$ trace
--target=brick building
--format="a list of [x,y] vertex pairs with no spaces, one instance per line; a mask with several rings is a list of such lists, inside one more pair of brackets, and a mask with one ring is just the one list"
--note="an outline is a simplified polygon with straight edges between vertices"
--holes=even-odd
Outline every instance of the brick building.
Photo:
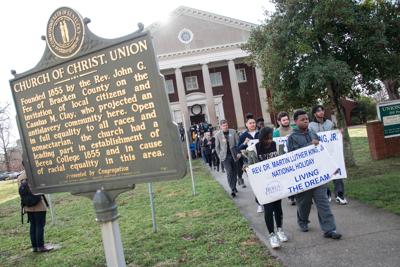
[[266,124],[271,124],[271,116],[268,112],[267,94],[266,89],[261,86],[262,77],[260,69],[249,66],[244,62],[249,55],[239,47],[248,40],[251,31],[255,24],[187,7],[179,7],[171,15],[166,23],[154,23],[147,28],[152,33],[155,50],[158,58],[160,70],[164,77],[173,120],[177,122],[182,122],[184,117],[188,125],[204,121],[216,125],[220,119],[227,119],[231,127],[238,128],[244,128],[244,120],[245,114],[250,112],[254,114],[255,118],[264,117]]

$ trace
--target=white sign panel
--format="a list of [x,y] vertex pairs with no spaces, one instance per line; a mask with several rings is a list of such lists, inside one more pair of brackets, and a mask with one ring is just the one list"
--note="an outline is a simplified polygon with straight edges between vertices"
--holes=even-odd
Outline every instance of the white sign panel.
[[336,172],[339,167],[332,158],[325,147],[321,144],[317,146],[311,145],[283,155],[248,166],[247,172],[250,184],[260,204],[266,204],[302,192],[306,191],[329,182],[332,178],[332,174]]
[[251,139],[250,141],[249,139],[248,146],[248,147],[252,146],[258,143],[260,141],[257,139]]
[[331,156],[334,160],[339,166],[339,172],[331,178],[334,179],[338,179],[347,178],[347,173],[345,163],[343,148],[343,137],[340,131],[338,130],[331,130],[333,131],[329,131],[321,132],[317,133],[320,138],[320,143],[324,145],[324,146],[328,151]]
[[283,149],[286,154],[288,152],[287,147],[287,143],[288,137],[277,137],[273,138],[273,142],[274,140],[278,148],[281,145],[283,145]]
[[[347,174],[343,150],[343,136],[339,130],[334,130],[330,131],[321,132],[317,133],[320,138],[320,143],[325,145],[324,146],[328,151],[331,156],[339,166],[340,169],[338,173],[331,178],[334,179],[338,179],[347,178]],[[278,137],[273,139],[277,145],[284,144],[284,151],[287,152],[287,137]]]

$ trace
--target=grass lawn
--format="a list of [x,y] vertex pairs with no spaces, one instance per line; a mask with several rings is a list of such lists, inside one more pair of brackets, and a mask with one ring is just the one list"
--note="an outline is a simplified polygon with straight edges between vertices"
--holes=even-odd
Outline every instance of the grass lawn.
[[18,195],[17,182],[16,180],[11,180],[7,181],[1,181],[0,184],[0,204],[19,197]]
[[[148,191],[146,184],[139,184],[136,188],[117,197],[118,209],[121,216],[118,221],[120,226],[126,261],[129,266],[282,266],[279,262],[270,256],[267,248],[260,243],[226,193],[201,165],[199,161],[194,161],[197,196],[191,196],[191,179],[187,177],[179,181],[156,183],[154,185],[158,233],[153,233]],[[66,193],[52,195],[56,213],[56,225],[50,225],[51,216],[48,212],[45,241],[61,245],[61,249],[49,253],[39,254],[30,252],[28,223],[21,225],[18,193],[15,181],[0,182],[0,266],[105,266],[105,261],[101,238],[100,225],[94,220],[95,216],[91,200]],[[351,128],[350,132],[354,153],[358,166],[348,169],[349,178],[345,180],[346,196],[400,214],[400,157],[376,161],[371,160],[365,128]]]
[[[119,222],[126,261],[129,266],[282,266],[279,262],[270,256],[266,247],[261,244],[227,194],[213,178],[204,170],[199,161],[194,163],[195,171],[197,196],[193,197],[191,193],[191,179],[187,177],[179,181],[156,183],[154,185],[158,233],[153,233],[147,184],[138,185],[137,188],[121,195],[117,198],[118,208],[120,215]],[[48,253],[39,254],[30,252],[29,237],[29,223],[21,225],[19,202],[16,183],[0,182],[0,266],[105,266],[105,260],[102,244],[100,226],[96,221],[91,200],[65,193],[52,195],[56,216],[56,225],[51,225],[50,211],[47,215],[48,225],[46,226],[45,241],[62,245],[61,249]]]
[[400,200],[399,196],[400,192],[400,157],[395,157],[377,161],[372,160],[370,155],[366,130],[366,127],[360,128],[351,128],[350,133],[354,154],[356,159],[357,167],[348,169],[348,178],[345,185],[346,194],[348,197],[357,199],[364,202],[400,215]]

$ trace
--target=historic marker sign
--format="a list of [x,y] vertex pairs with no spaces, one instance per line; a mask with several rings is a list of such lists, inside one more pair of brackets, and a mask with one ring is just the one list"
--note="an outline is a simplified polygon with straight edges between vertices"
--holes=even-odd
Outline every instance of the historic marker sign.
[[395,137],[400,136],[400,101],[387,101],[389,102],[379,103],[378,106],[378,113],[379,119],[383,122],[384,128],[384,137],[387,138]]
[[77,193],[94,191],[101,188],[108,190],[126,188],[135,183],[180,178],[186,173],[186,166],[180,146],[177,130],[171,119],[168,100],[164,88],[164,83],[158,68],[150,35],[141,29],[133,34],[113,40],[101,39],[92,34],[75,11],[64,7],[55,11],[51,17],[47,29],[47,48],[41,61],[33,70],[17,75],[10,83],[16,107],[25,154],[27,174],[31,179],[34,191],[46,193],[67,191]]

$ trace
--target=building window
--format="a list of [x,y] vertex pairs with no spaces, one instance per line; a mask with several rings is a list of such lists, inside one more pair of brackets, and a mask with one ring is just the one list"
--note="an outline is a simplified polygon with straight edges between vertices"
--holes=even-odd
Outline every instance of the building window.
[[185,77],[185,80],[186,88],[188,91],[195,90],[199,89],[197,78],[197,76],[188,76],[190,77]]
[[174,92],[174,87],[173,80],[171,79],[167,79],[169,80],[165,80],[165,89],[168,95],[169,94],[173,94]]
[[182,117],[182,112],[179,110],[174,110],[173,113],[173,118],[176,123],[180,123],[183,122]]
[[237,79],[239,83],[244,82],[246,82],[247,81],[246,72],[244,68],[239,68],[241,69],[236,69],[236,71]]
[[222,86],[223,84],[221,72],[216,72],[214,73],[210,73],[210,78],[212,87]]

